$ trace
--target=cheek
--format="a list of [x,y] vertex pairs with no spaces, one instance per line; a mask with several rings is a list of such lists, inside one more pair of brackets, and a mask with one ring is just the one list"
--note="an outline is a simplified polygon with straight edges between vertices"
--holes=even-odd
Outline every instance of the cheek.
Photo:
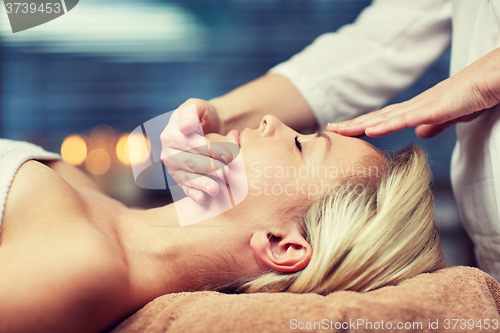
[[245,164],[249,193],[255,200],[258,196],[262,202],[261,204],[265,204],[264,201],[275,204],[278,202],[302,202],[306,203],[334,189],[340,181],[339,173],[325,166],[319,167],[311,163],[307,164],[299,163],[296,156],[291,152],[284,150],[287,148],[264,146],[262,147],[242,150],[242,154]]
[[290,201],[292,198],[307,197],[308,187],[304,179],[300,177],[301,170],[300,166],[292,165],[274,155],[265,156],[261,155],[259,159],[256,159],[246,164],[246,170],[249,188],[249,194],[256,196],[260,196],[266,200],[274,201],[275,200],[285,200]]
[[316,178],[312,178],[304,182],[304,187],[306,190],[306,196],[308,200],[313,200],[318,198],[321,196],[336,190],[340,187],[340,179],[334,179],[327,177],[318,177]]
[[249,147],[244,148],[240,151],[244,155],[245,163],[257,162],[263,165],[272,165],[284,163],[283,158],[286,154],[283,147],[274,145],[272,143],[260,142],[259,144],[255,144]]
[[[303,200],[310,201],[330,192],[338,190],[342,182],[343,178],[322,165],[320,169],[311,165],[302,165],[298,166],[286,165],[287,166],[274,165],[272,168],[268,166],[260,170],[258,179],[258,183],[265,185],[265,193],[275,196],[283,196],[289,198],[293,198],[297,200]],[[255,174],[256,175],[258,171],[254,170]]]
[[[276,178],[276,171],[281,168],[285,168],[290,165],[291,165],[292,161],[286,159],[283,148],[279,149],[281,147],[274,147],[270,145],[261,145],[257,146],[253,146],[246,149],[242,149],[241,152],[244,162],[247,174],[247,178],[252,179],[267,179],[268,182],[274,182],[273,178]],[[278,175],[278,178],[283,178],[282,176]]]

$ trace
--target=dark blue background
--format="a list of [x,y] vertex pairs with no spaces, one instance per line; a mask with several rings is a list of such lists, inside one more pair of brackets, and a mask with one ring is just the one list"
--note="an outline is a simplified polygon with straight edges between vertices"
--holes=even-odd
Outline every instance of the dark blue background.
[[[2,85],[1,114],[1,135],[8,138],[36,140],[50,150],[58,150],[64,137],[72,133],[84,132],[101,123],[105,123],[122,132],[129,131],[141,123],[157,115],[174,109],[187,98],[196,97],[208,99],[222,94],[244,83],[263,75],[269,68],[300,51],[322,33],[335,30],[355,19],[357,15],[370,1],[363,0],[305,1],[231,1],[206,1],[178,1],[178,5],[195,14],[198,20],[208,27],[207,47],[194,57],[195,61],[181,62],[114,62],[104,57],[32,52],[28,47],[1,47]],[[451,130],[435,139],[425,141],[425,146],[430,154],[436,181],[445,183],[449,177],[449,160],[455,137]],[[446,53],[417,83],[393,100],[400,101],[410,98],[444,79],[448,76],[449,53]],[[411,129],[382,138],[369,141],[383,149],[394,149],[417,139]]]
[[[161,114],[174,109],[190,97],[208,99],[218,96],[266,73],[268,69],[300,51],[322,33],[334,31],[345,24],[351,23],[362,9],[372,2],[367,0],[189,0],[185,1],[155,1],[176,5],[193,15],[206,29],[203,48],[184,54],[186,61],[117,61],[107,56],[70,53],[42,53],[36,45],[10,46],[0,39],[0,136],[13,139],[34,141],[49,150],[59,151],[63,138],[74,133],[86,133],[99,124],[108,124],[118,132],[129,132],[142,123]],[[432,140],[418,140],[412,128],[369,141],[381,149],[392,150],[416,141],[428,151],[435,178],[437,198],[437,221],[440,226],[447,262],[458,264],[473,264],[470,242],[460,226],[458,213],[450,191],[449,172],[450,158],[455,140],[454,127]],[[407,100],[448,77],[450,55],[448,50],[414,85],[394,98],[391,103]],[[86,3],[82,1],[68,15],[75,13]],[[116,5],[142,2],[116,0]]]

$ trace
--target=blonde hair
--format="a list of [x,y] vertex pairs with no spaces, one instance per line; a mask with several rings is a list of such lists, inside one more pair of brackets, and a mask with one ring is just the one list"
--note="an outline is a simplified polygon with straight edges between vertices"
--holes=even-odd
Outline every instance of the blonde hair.
[[[438,231],[434,223],[434,206],[431,188],[431,174],[425,154],[421,148],[411,145],[392,155],[383,155],[381,175],[367,179],[348,178],[344,180],[340,186],[311,203],[300,221],[304,236],[314,250],[309,265],[302,270],[291,274],[272,271],[232,289],[238,292],[276,292],[285,291],[297,293],[313,293],[327,294],[333,291],[346,290],[365,292],[388,285],[393,285],[423,272],[428,272],[436,269],[443,257]],[[364,190],[359,193],[359,184],[363,185]]]

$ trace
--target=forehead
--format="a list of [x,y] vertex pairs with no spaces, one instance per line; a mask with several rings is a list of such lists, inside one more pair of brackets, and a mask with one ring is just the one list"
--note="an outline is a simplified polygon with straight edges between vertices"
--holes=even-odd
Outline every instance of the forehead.
[[[372,145],[362,139],[344,136],[335,133],[325,132],[325,134],[330,138],[331,142],[330,150],[327,154],[325,161],[326,164],[337,164],[339,163],[343,165],[350,164],[359,164],[363,163],[364,158],[370,155],[377,155],[382,156],[381,152]],[[326,139],[316,138],[321,140],[326,141]]]

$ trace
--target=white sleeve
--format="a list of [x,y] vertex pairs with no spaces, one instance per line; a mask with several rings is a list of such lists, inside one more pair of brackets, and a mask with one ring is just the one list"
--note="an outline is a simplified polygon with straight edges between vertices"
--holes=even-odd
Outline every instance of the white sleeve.
[[447,49],[451,38],[451,2],[447,0],[375,0],[370,6],[363,10],[354,23],[344,26],[334,33],[326,33],[320,36],[310,45],[287,61],[272,68],[269,72],[281,74],[289,79],[303,96],[311,108],[319,125],[324,128],[327,122],[338,122],[380,108],[393,96],[413,83],[425,70],[434,61]]

